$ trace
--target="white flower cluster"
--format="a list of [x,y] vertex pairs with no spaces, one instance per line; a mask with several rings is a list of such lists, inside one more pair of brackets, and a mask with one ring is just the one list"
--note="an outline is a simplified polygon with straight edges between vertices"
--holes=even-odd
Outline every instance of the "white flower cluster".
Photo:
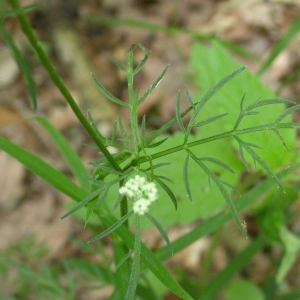
[[157,192],[157,188],[153,182],[147,182],[145,178],[137,175],[135,177],[128,180],[124,186],[119,189],[120,194],[127,196],[128,199],[134,201],[133,208],[133,212],[141,216],[148,212],[150,206],[152,202],[156,201],[158,197]]

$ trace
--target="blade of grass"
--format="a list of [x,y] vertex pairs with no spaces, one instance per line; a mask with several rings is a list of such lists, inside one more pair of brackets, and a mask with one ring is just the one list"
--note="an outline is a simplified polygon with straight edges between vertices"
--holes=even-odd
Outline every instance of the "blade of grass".
[[24,165],[29,170],[43,179],[56,189],[62,192],[73,199],[79,201],[87,195],[86,192],[76,185],[68,178],[64,175],[36,156],[28,152],[24,149],[16,145],[1,137],[0,138],[0,149],[4,151]]
[[217,275],[201,293],[199,300],[208,300],[215,299],[221,290],[232,280],[234,276],[246,266],[255,254],[262,250],[267,243],[267,239],[263,236],[259,236],[256,240],[252,241],[250,245],[243,251],[234,257],[223,271]]
[[77,180],[82,188],[87,192],[89,188],[89,182],[84,175],[91,176],[87,170],[84,166],[80,158],[60,132],[48,121],[46,119],[39,117],[35,117],[28,120],[34,120],[40,123],[47,132],[52,139],[62,155],[64,159],[72,171]]
[[94,17],[89,17],[84,19],[90,23],[96,24],[100,24],[108,26],[112,26],[131,27],[154,32],[162,32],[166,34],[180,34],[190,36],[196,40],[208,41],[217,40],[225,47],[238,54],[242,56],[257,60],[258,59],[256,55],[239,47],[234,44],[227,41],[223,40],[215,36],[202,33],[198,31],[176,27],[166,26],[129,19],[104,18]]
[[26,84],[31,104],[33,110],[36,111],[37,107],[37,88],[33,77],[31,73],[30,67],[26,59],[19,50],[17,46],[14,42],[13,39],[9,33],[5,28],[0,21],[0,30],[2,34],[3,38],[14,57],[19,67],[19,68],[25,79]]
[[[141,242],[141,251],[147,255],[151,259],[152,263],[150,263],[142,254],[141,259],[147,267],[160,281],[176,295],[181,298],[187,300],[191,300],[193,299],[178,283],[171,275],[158,258]],[[115,232],[124,242],[128,248],[133,249],[134,247],[134,235],[124,226],[120,226]],[[116,220],[110,216],[104,215],[103,213],[100,217],[105,226],[108,228],[113,225]],[[169,248],[167,246],[169,254],[170,254]]]
[[289,44],[292,40],[298,33],[300,30],[300,20],[297,20],[290,28],[283,38],[277,43],[274,49],[266,60],[262,65],[259,71],[258,70],[258,75],[262,75],[270,66],[272,63],[284,49],[286,49]]
[[[92,127],[84,116],[82,112],[76,103],[74,99],[58,74],[45,52],[39,41],[33,31],[32,28],[24,14],[21,11],[17,16],[19,22],[24,33],[27,37],[31,45],[36,52],[41,62],[47,71],[53,81],[70,106],[76,116],[86,130],[99,148],[103,154],[110,162],[113,167],[117,170],[121,171],[121,169],[115,161],[113,157],[99,138],[98,134],[95,133]],[[18,0],[8,0],[9,4],[10,4],[14,11],[18,11],[22,8],[20,8]],[[102,138],[105,139],[105,137]]]

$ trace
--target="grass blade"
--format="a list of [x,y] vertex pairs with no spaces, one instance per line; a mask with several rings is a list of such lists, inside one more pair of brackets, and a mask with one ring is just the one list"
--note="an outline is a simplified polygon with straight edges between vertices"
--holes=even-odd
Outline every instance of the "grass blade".
[[19,68],[25,79],[26,84],[31,104],[33,110],[36,111],[37,107],[37,89],[33,76],[32,76],[29,64],[27,62],[26,58],[22,55],[17,46],[14,42],[10,34],[0,22],[0,29],[5,42],[12,53],[19,67]]
[[230,262],[227,267],[212,280],[209,284],[207,288],[203,290],[199,299],[200,300],[208,300],[215,299],[221,290],[232,280],[234,276],[246,266],[253,257],[256,254],[263,249],[263,248],[267,243],[266,239],[262,235],[256,239],[257,240],[252,241],[250,245],[242,252],[235,256]]
[[134,300],[135,298],[136,289],[138,284],[140,272],[140,263],[141,249],[140,232],[140,228],[139,217],[140,216],[136,215],[136,224],[135,229],[136,231],[135,236],[134,251],[134,255],[131,272],[130,276],[128,289],[126,295],[125,300]]
[[1,137],[0,138],[0,149],[4,151],[17,160],[22,164],[29,170],[40,177],[47,182],[52,186],[66,195],[75,200],[79,202],[82,198],[86,197],[87,193],[79,187],[73,183],[70,179],[36,156],[28,152],[24,149],[16,145]]
[[60,132],[48,121],[46,119],[39,117],[35,117],[28,120],[33,120],[39,122],[48,133],[52,139],[62,155],[67,164],[76,178],[80,185],[84,190],[88,191],[89,185],[88,181],[85,176],[91,176],[87,170],[84,166],[80,158]]
[[[171,291],[176,295],[182,299],[189,300],[194,300],[178,283],[172,276],[155,254],[154,254],[141,242],[141,251],[145,254],[151,259],[152,263],[150,263],[142,254],[141,259],[148,269]],[[125,226],[120,226],[114,233],[118,234],[127,247],[134,248],[134,237],[133,233],[128,230]],[[105,226],[108,227],[112,226],[115,221],[115,218],[102,214],[101,219]],[[171,255],[168,247],[167,246],[168,254]]]
[[293,38],[297,35],[300,30],[300,20],[297,20],[290,28],[286,34],[276,45],[276,46],[267,59],[263,64],[258,72],[258,75],[262,75],[270,66],[272,63],[281,52],[286,48]]

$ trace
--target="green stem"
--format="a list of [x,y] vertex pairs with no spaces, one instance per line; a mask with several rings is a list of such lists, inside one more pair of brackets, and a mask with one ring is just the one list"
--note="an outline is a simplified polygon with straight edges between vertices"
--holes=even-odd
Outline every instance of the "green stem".
[[[184,150],[184,149],[194,147],[199,145],[217,140],[231,137],[254,132],[271,130],[287,128],[291,128],[295,129],[300,127],[300,123],[283,123],[279,124],[271,123],[272,124],[267,124],[259,126],[238,130],[233,130],[212,136],[199,140],[192,142],[176,146],[167,150],[162,151],[155,154],[151,155],[152,160]],[[148,161],[148,159],[145,155],[132,162],[131,166],[135,166]]]
[[[27,19],[23,13],[17,14],[17,18],[25,35],[26,35],[31,45],[34,49],[39,57],[41,62],[45,68],[48,72],[51,78],[64,97],[67,101],[76,116],[91,137],[104,155],[115,169],[119,171],[122,171],[118,164],[115,161],[113,157],[109,152],[101,140],[101,139],[105,140],[104,136],[99,136],[93,129],[81,111],[68,90],[64,84],[63,84],[62,80],[53,66],[51,62],[44,51],[39,41],[33,31]],[[8,0],[12,8],[16,10],[20,11],[18,0]]]
[[134,147],[134,151],[135,155],[138,155],[138,138],[139,134],[138,129],[138,99],[135,99],[134,95],[133,86],[134,82],[133,63],[133,53],[135,45],[132,45],[129,52],[127,56],[127,70],[128,92],[128,96],[130,107],[130,116],[131,130],[133,141]]

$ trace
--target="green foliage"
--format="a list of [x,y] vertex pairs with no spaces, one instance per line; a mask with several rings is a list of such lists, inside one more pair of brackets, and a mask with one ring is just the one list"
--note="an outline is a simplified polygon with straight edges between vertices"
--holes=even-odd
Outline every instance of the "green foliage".
[[[273,99],[276,97],[269,87],[263,85],[258,77],[246,70],[219,91],[214,100],[214,104],[213,108],[208,106],[204,108],[203,115],[207,118],[227,112],[230,115],[212,123],[209,129],[198,133],[203,137],[210,135],[219,133],[224,130],[230,130],[234,128],[236,121],[241,118],[241,98],[246,108],[244,108],[244,117],[239,125],[239,128],[245,128],[257,126],[264,124],[273,123],[279,115],[285,111],[285,105],[281,104],[266,106],[255,107],[256,99],[263,97],[266,99]],[[198,87],[205,91],[224,76],[240,67],[238,63],[233,60],[220,44],[215,41],[211,47],[204,47],[199,44],[195,44],[192,49],[191,64],[195,72],[195,81]],[[255,143],[265,150],[259,152],[260,157],[273,169],[286,165],[293,159],[294,154],[286,151],[282,142],[276,135],[271,134],[266,130],[258,134],[249,132],[245,137],[245,141],[255,141]],[[295,132],[285,130],[281,132],[287,146],[291,149],[295,149]],[[225,144],[234,151],[238,149],[238,145],[231,139]],[[246,111],[253,108],[257,114],[245,115]],[[196,103],[200,98],[203,92],[199,95],[195,95],[194,100]],[[248,164],[254,165],[252,160],[247,157]],[[222,140],[220,144],[216,144],[215,147],[222,148]],[[285,121],[288,122],[292,121],[289,115]],[[259,165],[257,169],[262,169]]]
[[241,299],[241,297],[245,300],[266,300],[265,296],[261,290],[254,284],[250,281],[242,280],[237,280],[230,285],[226,291],[225,296],[225,300],[237,300]]
[[[113,261],[106,259],[103,267],[92,264],[84,260],[67,260],[62,265],[52,268],[42,263],[35,271],[31,266],[11,261],[11,265],[25,278],[24,296],[32,284],[40,289],[39,297],[74,299],[76,291],[74,270],[81,272],[89,280],[100,280],[102,286],[110,284],[116,286],[111,299],[134,299],[137,295],[144,299],[154,299],[156,293],[149,286],[147,279],[154,275],[165,287],[182,299],[192,299],[191,293],[183,288],[161,261],[191,245],[194,241],[220,229],[232,216],[243,235],[248,235],[238,213],[252,205],[261,194],[268,194],[259,206],[253,207],[262,233],[256,238],[198,293],[200,299],[214,299],[249,262],[253,256],[269,244],[275,243],[283,246],[284,252],[276,277],[276,283],[281,285],[294,262],[300,246],[299,238],[287,229],[291,219],[290,206],[295,199],[296,191],[280,181],[299,165],[276,174],[276,170],[291,162],[295,156],[292,150],[296,147],[295,131],[300,125],[292,121],[291,114],[299,110],[300,106],[289,100],[277,99],[272,91],[261,83],[258,77],[251,74],[232,59],[225,49],[223,41],[213,41],[211,48],[196,44],[192,47],[191,64],[195,72],[195,82],[202,92],[192,98],[187,89],[185,93],[191,107],[181,112],[181,92],[177,97],[175,118],[153,133],[147,132],[145,115],[139,125],[138,107],[151,96],[164,77],[169,66],[165,67],[144,94],[140,95],[140,89],[134,86],[134,79],[140,72],[151,56],[141,44],[132,45],[127,55],[125,66],[114,60],[115,66],[126,74],[128,83],[128,104],[119,99],[110,92],[92,75],[99,90],[108,100],[129,110],[130,120],[130,133],[125,127],[120,117],[116,123],[110,139],[105,138],[98,130],[89,112],[84,116],[56,71],[39,42],[17,1],[9,0],[12,10],[2,12],[1,16],[16,16],[27,38],[54,82],[95,144],[92,148],[101,153],[103,158],[90,163],[95,168],[93,174],[89,174],[79,158],[62,135],[45,119],[35,118],[45,129],[61,153],[79,185],[75,184],[67,177],[34,155],[5,139],[0,137],[0,148],[18,160],[30,170],[76,202],[61,219],[80,213],[85,225],[89,228],[91,222],[104,226],[105,230],[88,241],[101,243],[101,239],[110,235],[114,241],[114,254]],[[36,107],[36,91],[26,60],[17,48],[2,22],[1,32],[23,71],[34,108]],[[240,182],[243,170],[251,171],[254,167],[271,177],[241,197],[236,187]],[[154,254],[141,240],[141,231],[148,226],[155,226],[167,244]],[[171,244],[164,227],[176,224],[189,224],[198,219],[204,220],[200,226]],[[261,290],[247,281],[236,281],[226,289],[227,299],[237,299],[241,289],[248,290],[253,299],[264,299]],[[144,186],[150,185],[148,191],[136,186],[137,200],[128,193],[122,193],[128,184],[137,175],[144,179]],[[269,189],[275,185],[280,188],[276,192],[280,201],[271,213],[267,210],[275,193]],[[136,68],[133,63],[135,51],[143,51],[144,57]],[[152,204],[149,211],[147,199],[156,194],[156,185],[159,193],[158,202]],[[177,123],[181,131],[169,137],[165,132]],[[262,67],[262,71],[266,69],[282,49],[281,47]],[[66,276],[66,288],[59,286],[61,272]],[[298,28],[297,22],[283,44],[288,42]],[[281,201],[285,191],[290,192],[288,201]],[[115,148],[120,153],[111,155],[108,147]],[[190,118],[186,126],[182,118],[188,114]],[[129,219],[133,220],[134,234],[129,225]],[[111,262],[116,266],[116,272],[110,271]],[[216,214],[226,204],[228,208]],[[209,41],[213,38],[202,36]]]

